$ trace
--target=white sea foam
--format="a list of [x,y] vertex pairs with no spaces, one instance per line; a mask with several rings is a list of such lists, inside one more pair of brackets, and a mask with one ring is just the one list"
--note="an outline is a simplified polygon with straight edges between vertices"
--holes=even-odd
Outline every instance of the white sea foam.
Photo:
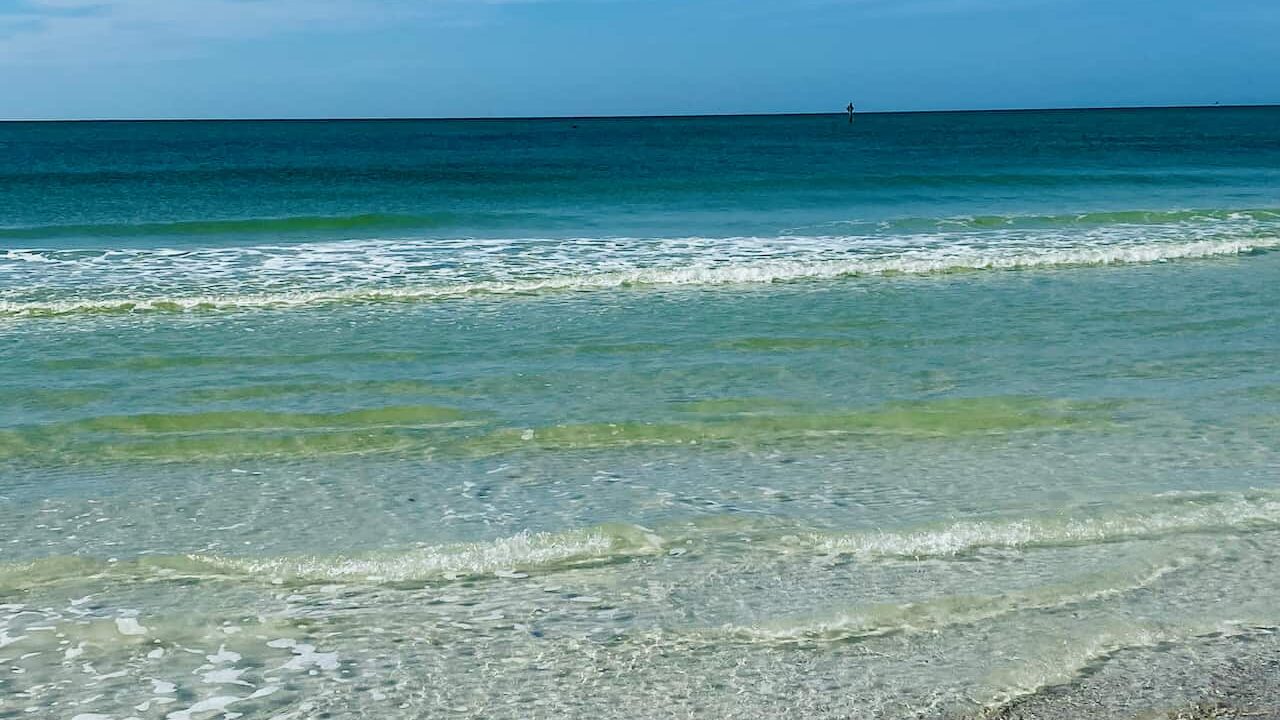
[[1216,496],[1210,499],[1199,497],[1165,497],[1151,510],[1092,516],[1059,516],[1014,520],[962,521],[937,528],[902,532],[863,533],[840,536],[813,535],[809,538],[822,553],[868,557],[950,557],[988,548],[1017,549],[1112,542],[1171,534],[1202,533],[1280,527],[1280,498],[1262,494]]
[[[324,244],[261,259],[281,249],[241,248],[194,252],[172,257],[152,251],[136,251],[131,262],[74,259],[69,263],[106,263],[102,268],[36,276],[0,266],[4,286],[23,286],[23,290],[0,293],[0,317],[30,317],[93,313],[174,312],[292,307],[330,304],[427,301],[477,295],[513,295],[555,291],[591,291],[640,286],[709,286],[769,283],[894,274],[918,275],[976,270],[1008,270],[1143,263],[1237,255],[1280,247],[1280,237],[1215,238],[1186,241],[1123,242],[1087,237],[1005,237],[988,234],[981,241],[945,242],[936,237],[892,240],[841,237],[644,240],[628,239],[553,241],[542,240],[404,245],[379,241]],[[227,292],[189,294],[191,277],[199,277],[204,287]],[[114,286],[141,287],[146,292],[113,297]],[[93,299],[78,296],[87,287],[95,291]],[[391,260],[398,252],[414,259]]]
[[359,557],[303,557],[258,559],[210,556],[190,556],[193,561],[222,570],[281,579],[316,580],[362,580],[376,582],[397,582],[469,575],[490,575],[495,573],[607,559],[651,552],[661,547],[662,538],[641,529],[627,526],[612,526],[605,528],[563,533],[524,533],[488,542],[464,543],[421,548],[394,554]]

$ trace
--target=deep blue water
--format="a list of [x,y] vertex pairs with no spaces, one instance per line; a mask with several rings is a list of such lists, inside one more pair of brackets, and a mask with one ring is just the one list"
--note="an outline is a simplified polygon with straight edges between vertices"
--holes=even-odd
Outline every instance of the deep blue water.
[[[79,123],[10,123],[0,126],[0,212],[8,240],[28,237],[99,243],[107,236],[161,236],[159,224],[313,217],[330,219],[331,227],[300,225],[290,239],[398,234],[417,237],[683,235],[766,234],[842,221],[1129,210],[1257,208],[1273,205],[1280,154],[1276,133],[1280,108],[893,114],[860,115],[852,126],[841,116],[465,121]],[[174,228],[172,235],[199,234],[203,241],[228,241],[212,227]],[[257,233],[273,240],[288,228],[265,226]],[[225,235],[251,236],[254,229],[229,225]],[[366,225],[341,218],[384,216]]]

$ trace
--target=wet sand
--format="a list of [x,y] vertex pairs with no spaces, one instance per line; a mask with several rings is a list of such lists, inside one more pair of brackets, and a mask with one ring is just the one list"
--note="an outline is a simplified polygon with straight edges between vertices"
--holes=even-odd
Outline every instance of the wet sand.
[[1249,718],[1259,720],[1280,720],[1280,632],[1273,629],[1255,629],[1237,636],[1208,638],[1183,646],[1120,651],[1070,684],[1048,688],[983,716],[984,720],[1165,720],[1198,720],[1214,718]]

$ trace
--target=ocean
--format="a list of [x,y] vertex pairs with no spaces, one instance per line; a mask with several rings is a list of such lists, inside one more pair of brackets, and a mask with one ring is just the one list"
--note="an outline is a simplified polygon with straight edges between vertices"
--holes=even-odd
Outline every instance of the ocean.
[[1280,108],[1212,108],[806,116],[435,121],[0,123],[0,718],[205,720],[209,718],[954,718],[1031,707],[1106,680],[1092,717],[1196,703],[1198,669],[1260,661],[1280,618]]

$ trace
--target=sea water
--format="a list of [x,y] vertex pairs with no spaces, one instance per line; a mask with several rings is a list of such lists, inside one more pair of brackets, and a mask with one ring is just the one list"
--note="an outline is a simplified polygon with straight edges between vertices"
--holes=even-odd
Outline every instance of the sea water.
[[1280,108],[840,116],[486,121],[0,124],[0,718],[204,718],[939,717],[979,713],[1078,682],[1121,653],[1138,653],[1135,686],[1173,654],[1211,637],[1251,637],[1280,625]]

